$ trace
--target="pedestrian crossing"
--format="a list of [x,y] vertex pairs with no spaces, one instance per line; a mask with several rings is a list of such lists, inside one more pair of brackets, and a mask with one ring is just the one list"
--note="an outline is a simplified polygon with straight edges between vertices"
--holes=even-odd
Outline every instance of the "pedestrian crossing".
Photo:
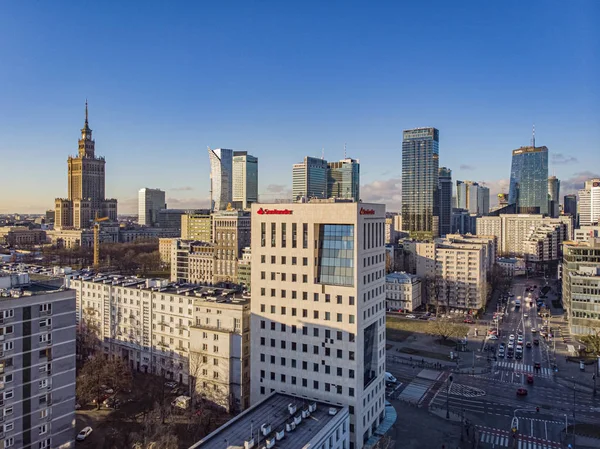
[[477,447],[488,448],[513,447],[519,449],[560,449],[561,447],[560,443],[538,438],[530,437],[526,435],[514,435],[507,431],[493,428],[477,426],[479,443]]
[[515,362],[501,361],[496,362],[496,366],[500,368],[508,369],[524,373],[536,374],[541,375],[545,377],[552,377],[552,369],[548,368],[542,368],[541,367],[539,371],[535,371],[533,365]]

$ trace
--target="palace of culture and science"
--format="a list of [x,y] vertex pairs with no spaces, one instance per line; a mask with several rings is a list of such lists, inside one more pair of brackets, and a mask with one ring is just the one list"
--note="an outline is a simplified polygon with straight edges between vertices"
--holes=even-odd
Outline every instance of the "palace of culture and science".
[[79,141],[78,156],[68,158],[68,198],[55,198],[55,229],[85,229],[90,228],[95,217],[108,217],[112,222],[117,222],[117,199],[105,199],[105,158],[95,156],[95,142],[92,138],[92,131],[89,127],[88,120],[88,108],[86,100],[85,121]]

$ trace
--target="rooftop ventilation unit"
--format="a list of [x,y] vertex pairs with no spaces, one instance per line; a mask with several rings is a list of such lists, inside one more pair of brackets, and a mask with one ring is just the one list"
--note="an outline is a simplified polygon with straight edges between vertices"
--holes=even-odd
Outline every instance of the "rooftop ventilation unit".
[[285,431],[282,427],[282,429],[276,432],[275,437],[277,441],[279,441],[284,438],[285,434]]
[[338,410],[334,407],[330,407],[328,413],[328,414],[332,416],[336,415]]
[[289,403],[288,406],[288,410],[290,415],[294,415],[296,412],[297,408],[295,404],[291,403]]
[[310,416],[310,412],[309,409],[305,409],[303,410],[302,411],[302,418],[304,418],[304,419],[309,417]]
[[254,447],[255,446],[255,442],[254,438],[249,439],[251,440],[245,440],[244,443],[244,449],[250,449]]
[[294,421],[292,419],[290,422],[286,423],[286,431],[289,432],[293,432],[291,431],[295,430],[296,425]]
[[263,435],[264,436],[268,435],[271,431],[271,425],[266,423],[261,425],[261,431]]
[[270,449],[274,447],[276,442],[276,438],[275,437],[271,437],[266,440],[266,446],[264,446],[268,449]]
[[317,407],[317,406],[316,402],[314,402],[309,405],[309,412],[312,413],[316,411]]
[[302,416],[299,414],[294,417],[294,421],[295,425],[299,425],[302,421]]

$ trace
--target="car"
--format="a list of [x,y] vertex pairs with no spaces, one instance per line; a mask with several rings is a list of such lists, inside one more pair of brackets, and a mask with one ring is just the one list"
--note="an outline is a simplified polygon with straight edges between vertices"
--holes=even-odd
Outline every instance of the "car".
[[509,337],[509,341],[511,342],[515,340],[515,338],[514,334],[511,334]]
[[533,375],[529,374],[527,377],[527,382],[528,384],[532,384],[534,383],[534,379]]
[[525,348],[530,348],[532,347],[532,343],[529,341],[527,341],[525,346],[527,347]]
[[531,328],[531,333],[534,334],[538,331],[537,330],[536,328]]
[[528,392],[527,389],[523,388],[518,388],[516,391],[516,395],[519,396],[527,396]]
[[410,315],[406,315],[405,318],[410,319],[416,319],[416,316],[412,314],[408,314]]
[[78,441],[83,441],[92,433],[93,429],[89,426],[88,426],[84,428],[77,434],[76,439]]
[[541,365],[540,362],[535,362],[534,364],[534,368],[535,370],[539,370],[541,369]]
[[385,374],[385,379],[386,383],[390,384],[394,384],[397,383],[397,380],[391,373],[387,372]]
[[510,351],[508,351],[506,355],[507,358],[511,358],[513,357],[513,353]]
[[518,335],[522,335],[523,334],[523,330],[519,329],[517,332]]
[[537,338],[533,340],[533,344],[537,346],[539,345],[539,338],[538,340]]
[[522,357],[522,352],[517,352],[516,351],[515,358],[519,360],[522,359],[523,355]]
[[506,343],[502,342],[499,344],[499,348],[503,350],[504,350],[505,346],[505,344]]
[[528,314],[526,313],[524,314],[523,315],[524,318],[528,318]]
[[465,318],[463,322],[469,324],[473,324],[474,322],[472,318]]
[[174,388],[178,385],[177,382],[171,381],[165,383],[165,386],[169,388]]
[[497,335],[493,334],[492,335],[488,335],[487,339],[488,338],[490,340],[498,340],[498,339]]

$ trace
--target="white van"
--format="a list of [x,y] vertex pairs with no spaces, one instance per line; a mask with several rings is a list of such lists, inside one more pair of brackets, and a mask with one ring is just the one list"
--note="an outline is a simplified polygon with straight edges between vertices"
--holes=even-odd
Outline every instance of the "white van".
[[391,373],[387,372],[385,374],[385,382],[388,383],[396,383],[397,381],[397,380]]

